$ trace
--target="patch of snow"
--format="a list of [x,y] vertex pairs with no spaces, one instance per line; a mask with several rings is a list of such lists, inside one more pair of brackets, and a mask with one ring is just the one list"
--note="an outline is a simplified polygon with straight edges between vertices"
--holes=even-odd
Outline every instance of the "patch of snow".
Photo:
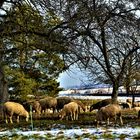
[[[64,94],[59,94],[59,97],[64,97],[62,96],[70,97],[76,99],[88,100],[97,99],[104,99],[111,98],[111,96],[82,96],[79,94],[80,95],[76,95],[66,94],[68,95]],[[126,99],[132,99],[132,97],[127,97],[121,96],[123,97],[119,96],[118,95],[118,99],[121,103],[122,102],[126,101]],[[135,97],[135,101],[140,101],[140,97]]]
[[121,128],[107,128],[109,129],[102,127],[98,127],[100,128],[81,128],[65,129],[55,129],[43,131],[22,131],[18,130],[14,131],[6,131],[0,132],[0,136],[8,135],[11,136],[11,135],[17,133],[15,134],[21,135],[28,136],[37,134],[38,135],[44,136],[44,138],[46,134],[50,134],[55,137],[59,134],[61,134],[68,137],[72,138],[76,135],[80,136],[84,134],[89,134],[97,136],[99,136],[106,133],[112,134],[118,136],[122,134],[124,134],[128,136],[128,140],[130,140],[133,136],[138,134],[139,132],[140,134],[140,129],[138,128],[125,127]]

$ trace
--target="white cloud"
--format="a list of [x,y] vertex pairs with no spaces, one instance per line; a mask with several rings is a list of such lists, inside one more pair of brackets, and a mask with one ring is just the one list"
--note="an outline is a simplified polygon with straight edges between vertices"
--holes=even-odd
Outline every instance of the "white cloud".
[[77,86],[81,85],[86,78],[85,79],[85,75],[81,72],[80,71],[79,69],[75,68],[71,68],[70,70],[65,72],[61,74],[60,75],[58,79],[58,80],[60,83],[60,87],[68,88],[69,87],[73,86]]

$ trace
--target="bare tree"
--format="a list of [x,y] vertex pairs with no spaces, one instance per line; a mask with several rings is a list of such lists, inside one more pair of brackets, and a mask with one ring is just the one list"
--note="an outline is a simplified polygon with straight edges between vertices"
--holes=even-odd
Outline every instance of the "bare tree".
[[42,1],[43,7],[47,9],[45,10],[51,12],[55,15],[59,16],[61,19],[61,23],[50,30],[50,35],[53,31],[58,30],[65,35],[65,44],[67,45],[68,51],[67,55],[64,56],[64,59],[71,64],[75,62],[81,67],[79,68],[84,68],[87,72],[92,78],[100,81],[104,81],[108,79],[111,83],[113,87],[112,98],[114,102],[117,100],[118,93],[118,89],[124,77],[127,67],[129,61],[129,57],[140,48],[138,39],[139,35],[139,22],[140,24],[139,18],[136,12],[140,10],[139,5],[139,1],[137,0],[135,2],[127,0],[124,1],[120,0],[111,1],[101,0],[100,1],[94,0],[95,1],[90,0],[86,1],[82,0],[81,1],[77,0],[76,1],[62,0],[56,2],[55,0],[49,1]]

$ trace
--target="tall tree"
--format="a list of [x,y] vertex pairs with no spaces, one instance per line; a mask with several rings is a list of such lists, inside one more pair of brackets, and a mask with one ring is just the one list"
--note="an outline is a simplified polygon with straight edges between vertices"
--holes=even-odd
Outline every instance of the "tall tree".
[[7,11],[8,13],[7,6],[9,9],[9,5],[10,1],[12,5],[14,3],[17,1],[15,0],[16,1],[12,0],[8,1],[4,0],[1,0],[0,3],[0,29],[1,33],[0,44],[0,59],[1,57],[0,62],[0,114],[2,111],[3,103],[8,100],[9,95],[8,94],[8,85],[7,81],[5,77],[4,66],[4,60],[3,62],[4,58],[5,49],[4,47],[3,40],[2,42],[3,37],[2,33],[5,27],[4,26],[3,22],[3,18],[7,16]]
[[8,92],[8,83],[5,77],[4,64],[4,60],[3,62],[4,58],[4,54],[5,50],[4,52],[4,46],[1,40],[0,43],[0,115],[2,113],[3,103],[7,101],[9,97]]
[[[31,94],[39,90],[45,91],[49,94],[57,94],[59,90],[59,85],[56,80],[56,79],[63,70],[64,68],[64,64],[62,59],[60,55],[63,50],[64,52],[63,45],[59,44],[54,40],[61,40],[61,35],[57,31],[57,37],[55,33],[48,37],[46,34],[47,31],[50,26],[54,26],[59,19],[54,22],[51,15],[45,16],[47,17],[42,17],[38,12],[29,5],[24,4],[22,5],[18,5],[9,9],[8,13],[1,19],[1,25],[3,26],[1,34],[1,38],[3,45],[3,49],[4,53],[2,53],[3,57],[1,60],[4,65],[2,66],[7,66],[5,70],[6,70],[7,77],[9,81],[9,86],[11,86],[14,92],[17,96],[22,95]],[[8,94],[5,94],[2,89],[1,96]],[[1,98],[1,102],[5,102],[4,98]],[[58,48],[60,49],[56,49],[56,45]]]
[[65,60],[71,64],[75,62],[80,62],[79,65],[86,69],[90,75],[90,76],[99,80],[103,81],[108,78],[113,87],[112,98],[115,103],[118,95],[118,89],[121,83],[127,68],[129,57],[140,48],[139,43],[139,17],[136,13],[140,11],[140,3],[138,0],[134,1],[124,0],[126,1],[118,0],[113,1],[99,0],[101,1],[95,0],[94,1],[90,0],[87,1],[83,0],[82,1],[76,0],[68,1],[70,0],[62,0],[58,2],[52,0],[50,1],[42,1],[42,7],[52,11],[56,15],[61,16],[61,23],[50,30],[50,34],[54,31],[58,30],[64,34],[66,43],[67,43],[68,53],[65,57]]

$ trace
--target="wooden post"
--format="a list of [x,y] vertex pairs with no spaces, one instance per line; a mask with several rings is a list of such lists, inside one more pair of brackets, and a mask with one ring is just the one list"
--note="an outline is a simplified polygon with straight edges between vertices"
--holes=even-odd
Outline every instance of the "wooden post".
[[30,110],[31,122],[31,129],[33,132],[33,124],[32,111],[32,105],[30,105]]

